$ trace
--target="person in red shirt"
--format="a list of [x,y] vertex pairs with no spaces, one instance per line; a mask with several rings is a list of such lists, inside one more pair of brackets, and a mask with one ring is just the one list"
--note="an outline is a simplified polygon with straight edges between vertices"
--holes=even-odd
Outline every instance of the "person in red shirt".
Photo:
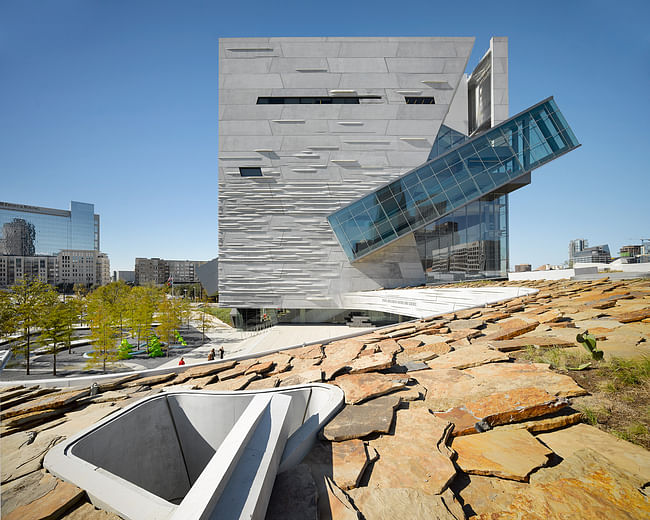
[[183,357],[182,356],[178,364],[179,366],[184,365],[185,365],[185,362]]

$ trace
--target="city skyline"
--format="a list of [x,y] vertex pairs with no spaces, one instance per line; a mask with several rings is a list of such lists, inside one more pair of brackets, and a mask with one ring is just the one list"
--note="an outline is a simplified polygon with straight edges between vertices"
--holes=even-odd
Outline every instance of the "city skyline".
[[[346,18],[335,5],[300,26],[288,14],[300,4],[288,3],[278,10],[262,3],[238,7],[196,2],[181,4],[147,2],[103,4],[61,1],[50,5],[7,1],[1,9],[6,22],[2,110],[5,116],[0,127],[0,200],[45,207],[65,207],[71,199],[91,202],[102,217],[102,249],[111,259],[111,270],[133,269],[136,257],[210,260],[217,255],[217,38],[248,36],[384,36],[476,35],[477,40],[467,68],[469,72],[478,62],[492,34],[510,37],[510,115],[552,94],[556,96],[583,147],[560,162],[548,165],[532,186],[521,189],[510,198],[510,264],[560,264],[567,259],[567,243],[579,236],[594,244],[608,244],[615,256],[621,246],[639,243],[646,236],[650,213],[646,200],[647,182],[641,152],[649,106],[647,102],[649,39],[642,25],[649,8],[639,1],[611,8],[602,1],[569,5],[552,2],[544,7],[553,15],[535,22],[536,9],[511,2],[498,12],[482,12],[480,19],[468,22],[466,13],[424,3],[388,15],[387,4],[345,6]],[[299,11],[308,16],[311,7]],[[369,23],[357,24],[365,16]]]

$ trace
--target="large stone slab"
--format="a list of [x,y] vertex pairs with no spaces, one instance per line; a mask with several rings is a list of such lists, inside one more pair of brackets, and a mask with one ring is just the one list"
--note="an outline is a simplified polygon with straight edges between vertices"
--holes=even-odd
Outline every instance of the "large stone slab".
[[643,320],[650,317],[650,307],[645,307],[638,310],[628,312],[614,313],[610,314],[621,323],[629,323]]
[[266,377],[249,382],[245,389],[249,390],[256,390],[274,388],[278,386],[280,382],[280,378],[273,376],[275,377]]
[[304,384],[314,382],[322,382],[322,371],[318,367],[310,369],[299,371],[294,369],[289,372],[286,372],[279,375],[280,382],[278,386],[288,386]]
[[465,369],[488,363],[492,363],[506,361],[510,359],[508,355],[498,351],[485,347],[475,347],[473,346],[450,352],[427,362],[430,368],[435,369]]
[[561,409],[555,413],[534,418],[532,420],[515,423],[507,425],[497,426],[496,429],[506,429],[521,428],[525,429],[531,433],[539,433],[551,431],[582,422],[584,418],[584,414],[568,406]]
[[[108,403],[93,404],[81,409],[66,413],[64,422],[47,430],[49,434],[60,436],[66,438],[90,426],[119,409],[113,401]],[[121,403],[126,401],[119,401]]]
[[369,443],[379,454],[379,459],[375,462],[369,477],[368,487],[385,489],[392,488],[410,488],[419,490],[425,494],[441,494],[457,473],[451,459],[453,452],[446,445],[451,429],[451,424],[434,416],[424,407],[397,410],[394,435],[384,435]]
[[424,342],[419,338],[406,338],[404,339],[400,339],[397,341],[400,346],[405,349],[418,347],[424,344]]
[[650,517],[650,502],[647,496],[639,491],[638,482],[590,449],[584,449],[576,452],[556,466],[541,469],[530,476],[530,485],[508,486],[499,486],[501,492],[487,495],[480,505],[475,501],[469,500],[469,495],[477,496],[476,490],[469,490],[471,485],[461,492],[465,500],[469,502],[477,513],[476,518],[482,520],[501,520],[516,518],[524,518],[534,520],[556,520],[596,518],[611,519],[637,519]]
[[176,377],[176,373],[172,372],[157,375],[149,376],[132,380],[122,386],[134,387],[143,386],[151,386],[163,383],[168,381]]
[[236,365],[236,361],[227,361],[203,365],[188,368],[183,372],[179,374],[174,381],[174,384],[179,384],[193,378],[200,378],[215,374],[232,368]]
[[294,357],[294,358],[316,360],[320,360],[323,356],[323,348],[321,344],[315,344],[293,349],[284,351],[285,353]]
[[371,400],[359,405],[346,405],[324,428],[322,434],[325,439],[332,441],[341,441],[350,439],[361,438],[374,433],[386,433],[390,430],[393,420],[395,410],[400,402],[400,397],[396,395],[388,395]]
[[392,520],[396,519],[423,520],[464,520],[465,516],[461,507],[451,490],[447,489],[440,495],[427,494],[417,489],[405,488],[376,488],[364,487],[348,491],[355,504],[366,520]]
[[641,447],[613,436],[595,427],[585,424],[577,424],[571,427],[549,433],[540,434],[537,438],[543,442],[556,453],[562,457],[567,458],[577,451],[587,447],[597,452],[611,463],[637,477],[642,486],[650,481],[650,452]]
[[321,498],[319,501],[319,520],[358,520],[360,516],[356,508],[353,506],[345,492],[338,488],[334,482],[326,476],[323,480],[324,493],[320,494]]
[[85,492],[81,489],[67,482],[58,481],[55,487],[49,492],[32,502],[28,504],[18,507],[6,516],[3,514],[4,520],[35,520],[58,519],[84,497]]
[[318,490],[308,466],[303,463],[276,476],[266,514],[266,520],[318,520]]
[[403,363],[409,361],[427,361],[446,354],[452,351],[454,349],[448,343],[442,342],[438,342],[436,343],[428,343],[416,348],[409,348],[398,354],[397,358],[400,363]]
[[59,435],[53,434],[48,432],[35,435],[25,432],[21,432],[7,436],[2,439],[1,459],[1,483],[3,484],[25,476],[42,468],[42,461],[47,451],[63,438]]
[[325,357],[319,366],[323,372],[324,380],[329,380],[340,372],[349,368],[352,361],[356,359],[364,347],[364,343],[352,340],[341,340],[325,346]]
[[549,365],[542,363],[501,363],[470,368],[464,371],[478,380],[496,382],[495,388],[505,390],[511,388],[519,388],[529,386],[535,386],[559,397],[573,397],[587,394],[588,392],[577,384],[571,377],[557,373],[550,369]]
[[529,336],[524,335],[514,339],[485,342],[485,344],[492,348],[502,352],[506,352],[522,350],[529,346],[533,346],[541,348],[549,348],[558,347],[556,348],[572,347],[576,346],[576,341],[569,341],[558,338],[549,337]]
[[457,319],[449,322],[447,326],[449,327],[451,331],[455,331],[471,329],[479,329],[484,326],[484,319]]
[[2,485],[1,492],[2,503],[1,504],[1,510],[3,517],[7,515],[18,507],[29,504],[50,492],[57,485],[57,479],[44,470],[31,472],[27,475]]
[[0,413],[0,420],[4,421],[8,419],[19,415],[32,413],[37,411],[50,410],[58,408],[63,408],[80,399],[90,394],[89,389],[64,392],[55,392],[39,399],[27,402],[23,404],[4,411]]
[[344,391],[346,404],[357,404],[369,399],[390,393],[405,387],[407,383],[407,379],[399,376],[375,373],[367,373],[363,374],[350,374],[337,377],[332,383],[338,386]]
[[394,340],[390,339],[386,339],[381,341],[377,344],[380,350],[385,354],[391,357],[394,357],[394,355],[402,350],[402,347]]
[[202,388],[206,390],[231,391],[243,390],[250,382],[259,378],[260,376],[255,373],[251,374],[243,375],[226,380],[206,385]]
[[303,462],[309,466],[316,481],[325,476],[332,478],[338,487],[345,490],[358,486],[361,477],[369,462],[364,442],[356,439],[333,443],[318,441],[314,445]]
[[372,354],[360,357],[352,361],[349,365],[351,374],[371,372],[390,368],[394,363],[393,357],[381,352]]
[[534,330],[539,325],[539,321],[531,319],[521,318],[509,318],[498,322],[497,323],[500,330],[492,333],[486,336],[485,340],[505,340],[513,338]]
[[248,369],[252,366],[257,363],[257,359],[249,359],[240,361],[232,368],[223,371],[218,374],[219,381],[225,381],[229,379],[236,378],[240,376],[245,374]]
[[526,429],[515,429],[511,430],[495,430],[468,436],[456,437],[452,444],[452,448],[457,454],[456,464],[466,473],[491,476],[520,481],[527,481],[529,474],[534,470],[545,465],[553,452],[538,441]]
[[459,407],[455,407],[445,412],[435,412],[434,415],[454,424],[453,436],[465,435],[479,432],[483,427],[483,422],[490,426],[512,423],[552,413],[562,408],[568,404],[566,400],[560,399],[538,388],[530,387],[515,389],[505,392],[492,394],[474,401],[470,401]]

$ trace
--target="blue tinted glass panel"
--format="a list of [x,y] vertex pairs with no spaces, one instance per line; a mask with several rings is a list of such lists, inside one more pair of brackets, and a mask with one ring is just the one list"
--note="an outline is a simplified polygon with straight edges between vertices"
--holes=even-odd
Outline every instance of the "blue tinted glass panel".
[[[432,222],[508,184],[514,179],[579,146],[578,142],[551,98],[533,107],[484,133],[467,140],[462,140],[452,149],[350,205],[335,212],[328,219],[339,241],[351,260],[355,260],[395,239]],[[341,230],[342,215],[363,216],[364,224],[357,222],[360,234],[355,236],[352,229]],[[451,134],[441,129],[437,142],[441,147],[450,141],[445,141]],[[465,222],[461,222],[466,234],[477,231]],[[389,232],[388,222],[394,232]]]

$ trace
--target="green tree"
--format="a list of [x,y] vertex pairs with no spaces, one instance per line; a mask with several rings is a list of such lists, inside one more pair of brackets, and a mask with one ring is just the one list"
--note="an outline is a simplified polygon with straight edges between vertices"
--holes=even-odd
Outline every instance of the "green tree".
[[206,310],[208,302],[207,295],[203,294],[201,298],[200,310],[199,317],[199,323],[200,329],[202,333],[202,343],[205,343],[206,336],[206,332],[213,328],[213,323],[211,315],[209,316]]
[[9,292],[0,290],[0,338],[11,335],[15,332],[16,328],[15,315],[13,307],[13,303]]
[[161,290],[155,287],[155,286],[134,286],[128,296],[126,318],[127,316],[127,324],[131,331],[131,334],[137,338],[138,348],[144,339],[150,336],[152,329],[153,319],[160,300]]
[[86,311],[86,298],[88,294],[88,290],[86,286],[82,284],[76,284],[72,287],[79,307],[79,324],[83,325],[85,321]]
[[157,328],[158,333],[162,340],[167,344],[166,348],[167,356],[169,356],[169,348],[174,338],[175,340],[174,332],[179,326],[181,317],[179,304],[176,298],[164,295],[158,308],[158,316],[159,324]]
[[66,303],[59,300],[58,295],[55,291],[51,290],[43,296],[43,307],[38,324],[40,328],[40,343],[53,355],[53,375],[56,376],[56,371],[57,349],[68,341],[71,333],[68,325],[69,321],[69,309]]
[[117,334],[116,327],[116,314],[112,307],[113,295],[108,286],[103,286],[90,293],[87,299],[87,307],[88,319],[90,326],[93,346],[88,363],[89,367],[101,365],[104,372],[106,371],[106,364],[114,362],[118,359],[118,351],[116,343]]
[[81,320],[80,316],[85,306],[84,302],[76,298],[69,298],[64,301],[65,305],[65,313],[66,328],[65,343],[68,348],[68,353],[71,354],[71,344],[74,333],[74,325]]
[[107,302],[108,308],[111,313],[113,321],[119,331],[120,341],[124,338],[124,334],[125,324],[128,313],[128,298],[131,288],[123,281],[117,281],[101,287],[102,298]]
[[30,360],[31,334],[38,325],[43,311],[43,305],[46,295],[51,289],[47,284],[35,279],[34,280],[23,278],[15,285],[11,289],[10,295],[17,329],[21,330],[23,334],[22,345],[26,366],[26,374],[30,375]]

